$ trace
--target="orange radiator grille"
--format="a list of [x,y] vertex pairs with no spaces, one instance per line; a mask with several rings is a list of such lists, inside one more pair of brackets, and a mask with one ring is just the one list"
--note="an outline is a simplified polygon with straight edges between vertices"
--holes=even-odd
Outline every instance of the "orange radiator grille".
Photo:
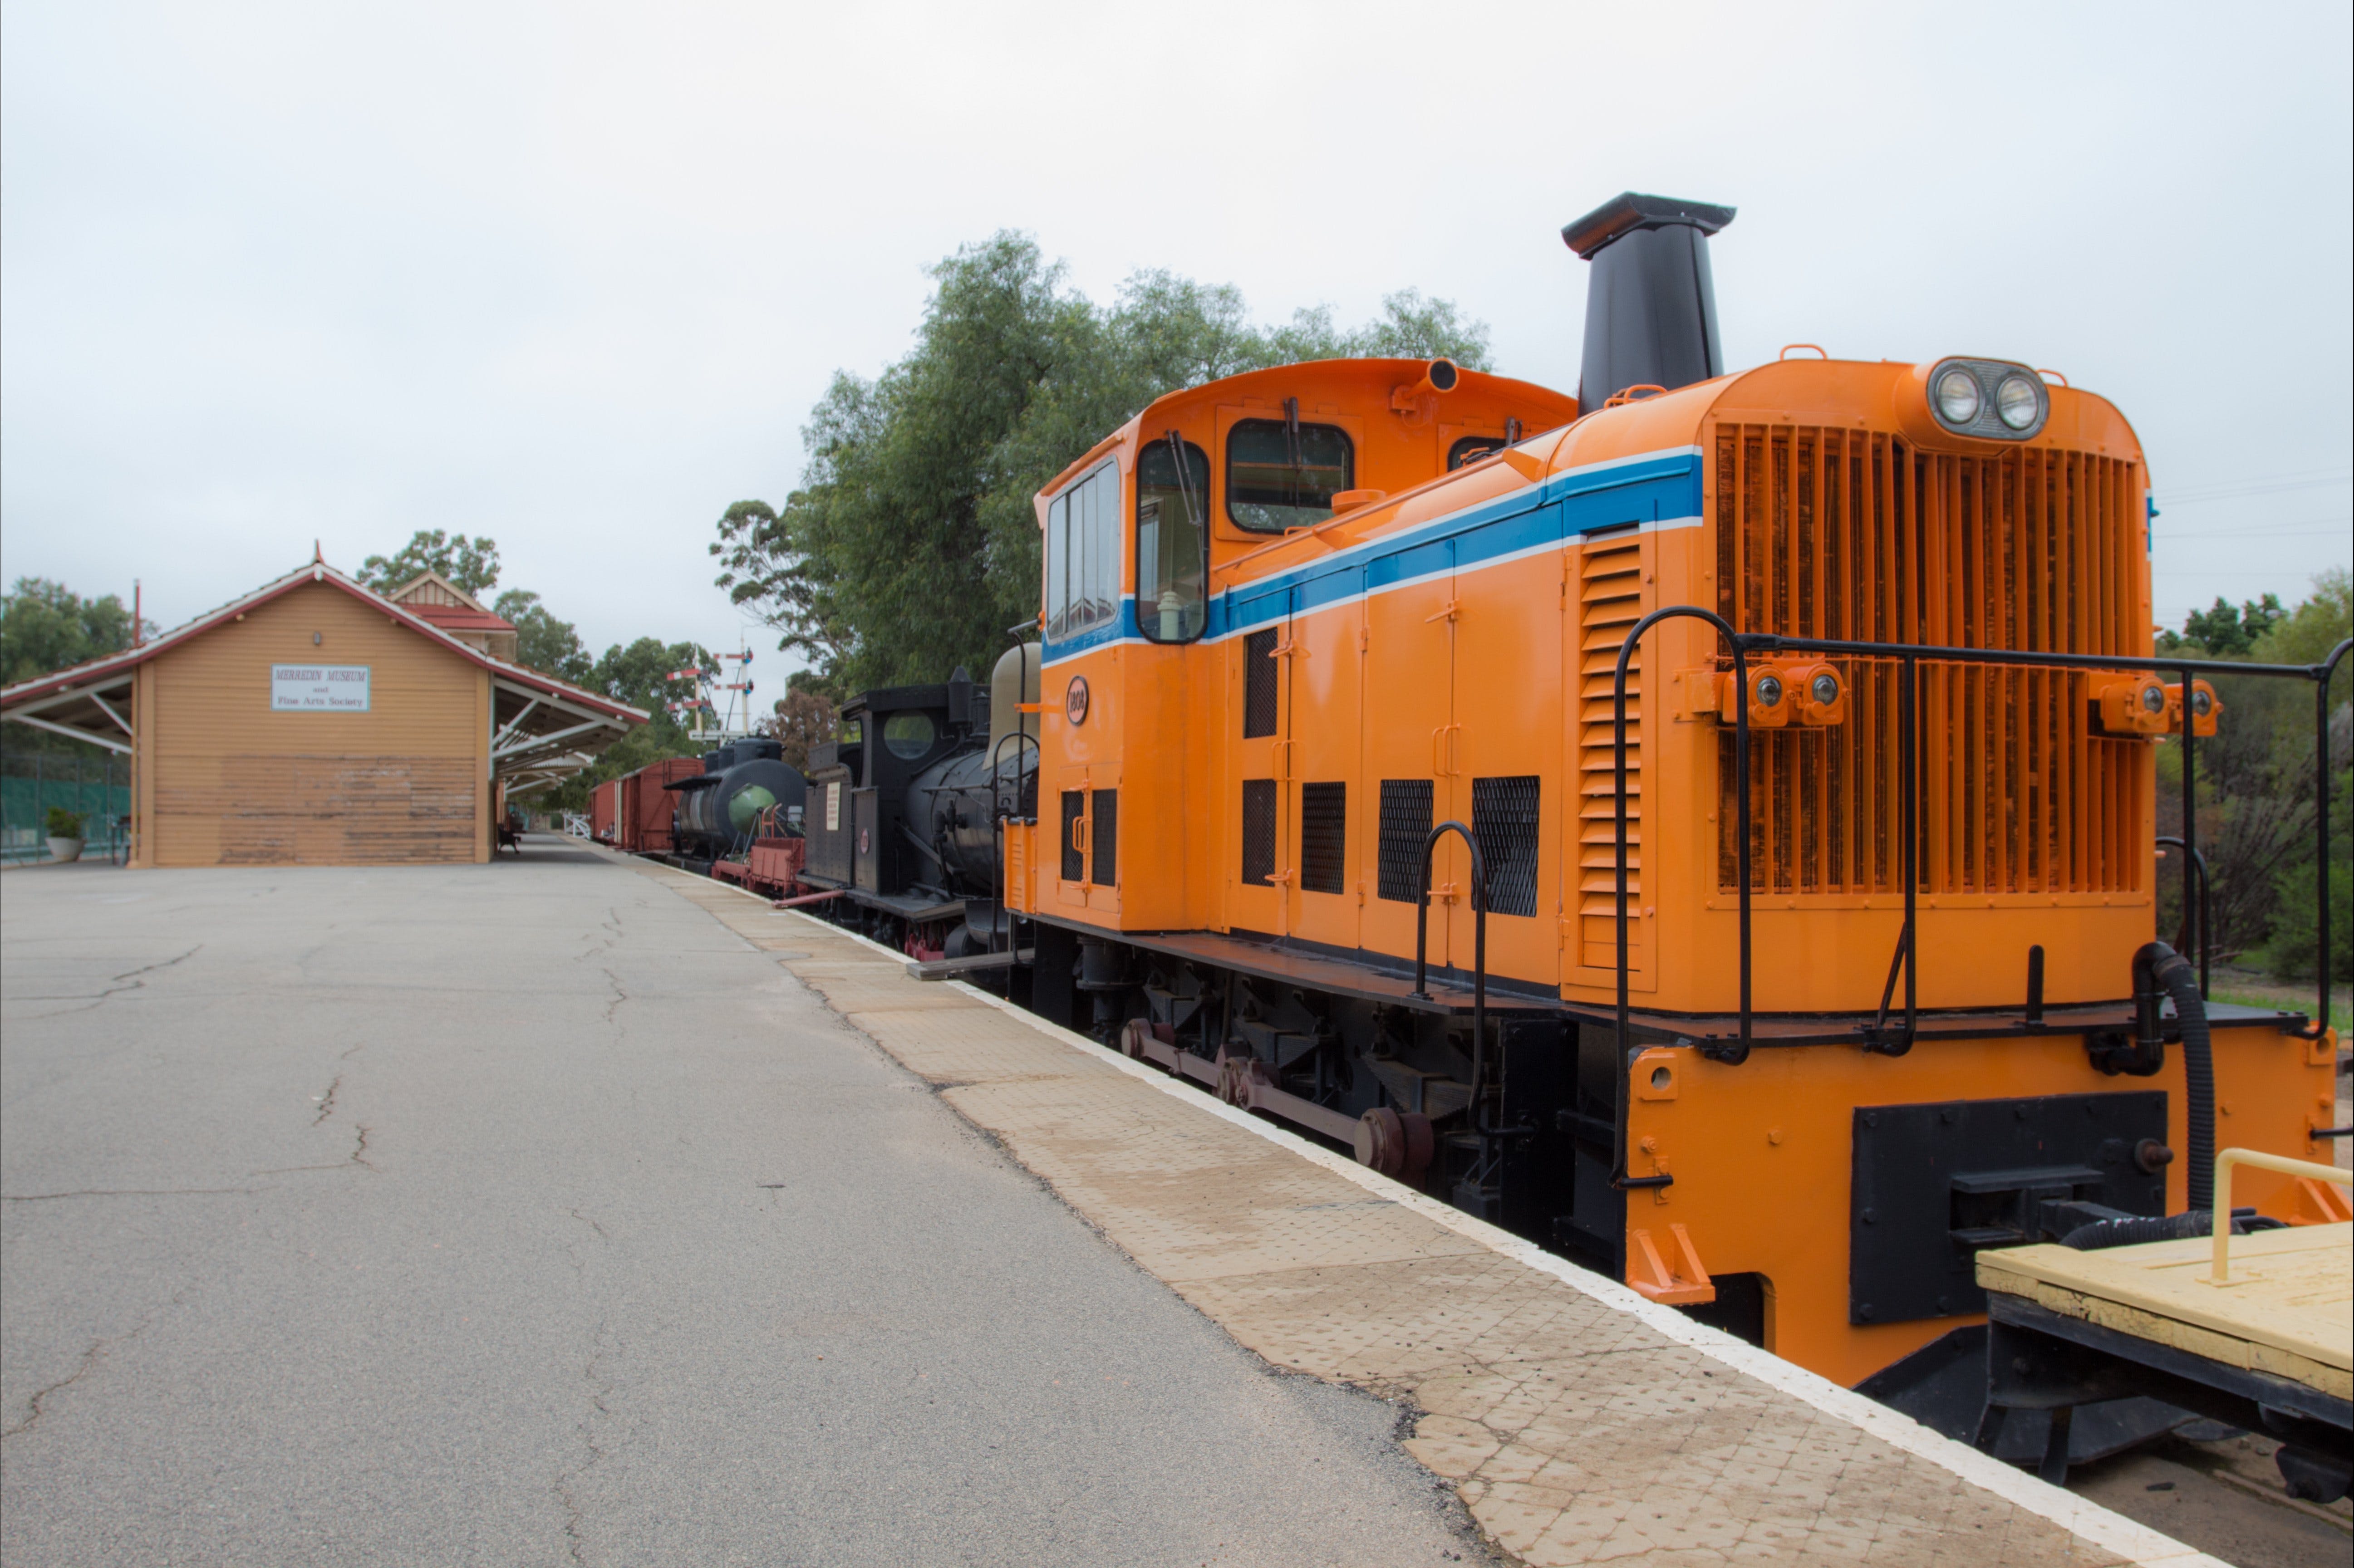
[[[1612,538],[1589,538],[1578,558],[1578,652],[1577,938],[1576,962],[1590,968],[1617,969],[1615,682],[1617,661],[1628,632],[1648,609],[1640,535],[1630,533]],[[1639,911],[1644,858],[1644,760],[1639,738],[1642,712],[1642,652],[1639,645],[1628,669],[1628,821],[1629,907]],[[1649,968],[1645,927],[1638,920],[1630,924],[1629,965],[1638,971]]]
[[[1892,433],[1792,425],[1725,423],[1713,432],[1717,611],[1740,630],[1826,639],[2057,652],[2131,654],[2141,651],[2141,480],[2135,463],[2088,453],[2029,448],[1987,459],[1920,452]],[[1925,662],[1920,682],[1922,893],[2041,893],[2134,891],[2147,835],[2135,783],[2144,747],[2089,734],[2085,673]],[[1850,693],[1848,722],[1824,728],[1752,732],[1753,886],[1761,893],[1828,895],[1902,892],[1897,660],[1838,659]],[[1733,733],[1720,734],[1720,882],[1735,885]]]

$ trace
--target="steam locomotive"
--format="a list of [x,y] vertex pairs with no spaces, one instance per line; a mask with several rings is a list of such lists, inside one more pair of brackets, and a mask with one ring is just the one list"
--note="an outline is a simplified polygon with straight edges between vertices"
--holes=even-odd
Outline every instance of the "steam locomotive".
[[804,832],[808,845],[803,884],[843,892],[865,917],[920,958],[965,959],[1002,948],[1013,968],[1010,918],[999,895],[1003,820],[1035,814],[1037,720],[1021,709],[1036,702],[1038,647],[1029,644],[1006,652],[982,690],[960,666],[947,683],[871,690],[843,705],[835,740],[811,748]]

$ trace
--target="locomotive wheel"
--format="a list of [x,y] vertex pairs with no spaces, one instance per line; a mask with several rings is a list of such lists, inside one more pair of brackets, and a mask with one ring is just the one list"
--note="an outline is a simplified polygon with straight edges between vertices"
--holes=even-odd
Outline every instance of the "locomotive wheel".
[[1435,1137],[1429,1118],[1422,1112],[1404,1112],[1400,1118],[1405,1135],[1405,1180],[1411,1183],[1418,1183],[1428,1168],[1435,1151]]
[[1416,1183],[1428,1167],[1436,1144],[1429,1118],[1419,1112],[1400,1112],[1385,1107],[1367,1110],[1361,1118],[1355,1138],[1355,1152],[1358,1161],[1382,1173]]

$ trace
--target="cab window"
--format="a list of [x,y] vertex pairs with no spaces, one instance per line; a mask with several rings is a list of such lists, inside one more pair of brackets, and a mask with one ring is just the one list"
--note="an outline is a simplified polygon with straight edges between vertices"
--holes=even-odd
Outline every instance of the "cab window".
[[1292,407],[1282,419],[1243,419],[1231,428],[1226,456],[1226,503],[1234,524],[1251,532],[1276,533],[1321,523],[1332,514],[1331,497],[1354,487],[1353,446],[1346,432],[1334,426],[1299,422]]
[[1453,471],[1504,448],[1508,444],[1501,437],[1483,436],[1469,436],[1457,440],[1449,449],[1447,466],[1449,471]]
[[1208,547],[1209,463],[1205,451],[1172,433],[1145,448],[1137,463],[1137,614],[1141,631],[1148,640],[1164,642],[1188,641],[1205,630]]
[[930,716],[921,712],[902,712],[887,716],[883,726],[883,736],[885,747],[893,755],[906,760],[919,760],[931,749],[936,738],[935,727]]
[[1051,501],[1048,508],[1046,565],[1046,636],[1051,640],[1066,639],[1118,620],[1119,601],[1119,475],[1116,465],[1108,462]]

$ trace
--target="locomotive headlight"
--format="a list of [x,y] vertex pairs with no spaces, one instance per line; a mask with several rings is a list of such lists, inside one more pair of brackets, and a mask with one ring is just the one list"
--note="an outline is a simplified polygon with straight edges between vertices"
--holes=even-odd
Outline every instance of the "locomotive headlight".
[[1778,705],[1784,694],[1784,686],[1779,677],[1771,673],[1761,674],[1755,684],[1756,702],[1761,707],[1771,708]]
[[2191,710],[2194,717],[2204,718],[2212,711],[2214,701],[2211,692],[2194,685],[2191,697]]
[[1936,379],[1934,394],[1939,414],[1948,424],[1958,427],[1966,426],[1977,419],[1981,405],[1981,393],[1975,377],[1965,368],[1955,366],[1945,370]]
[[1837,676],[1827,672],[1816,676],[1809,686],[1813,702],[1825,707],[1834,705],[1839,700],[1840,687]]
[[2147,713],[2156,714],[2164,709],[2167,700],[2165,690],[2160,684],[2147,684],[2141,689],[2141,705]]
[[2041,397],[2035,386],[2025,376],[2014,375],[2005,378],[1997,390],[1995,404],[1998,416],[2006,426],[2014,430],[2025,431],[2035,424],[2041,409]]

